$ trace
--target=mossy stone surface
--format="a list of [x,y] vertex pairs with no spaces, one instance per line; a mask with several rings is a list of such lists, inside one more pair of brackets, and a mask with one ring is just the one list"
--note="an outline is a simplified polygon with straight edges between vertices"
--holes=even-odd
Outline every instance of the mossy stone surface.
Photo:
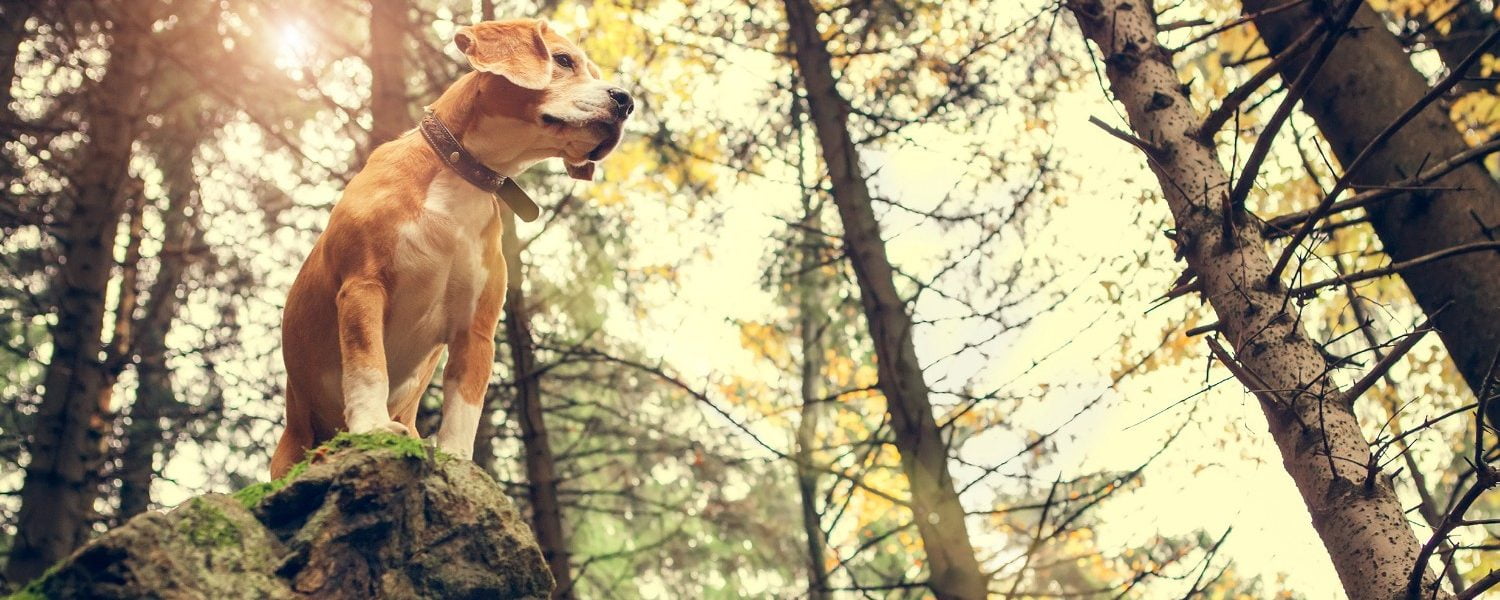
[[98,538],[11,597],[27,600],[85,598],[246,599],[295,597],[287,585],[274,575],[272,567],[285,548],[244,507],[226,495],[212,494],[192,499],[168,513],[147,512]]
[[342,435],[313,451],[283,479],[251,486],[231,496],[212,494],[196,498],[167,513],[148,512],[99,538],[11,597],[20,600],[48,598],[363,598],[548,598],[554,584],[531,530],[499,485],[473,463],[437,453],[418,440],[389,434]]

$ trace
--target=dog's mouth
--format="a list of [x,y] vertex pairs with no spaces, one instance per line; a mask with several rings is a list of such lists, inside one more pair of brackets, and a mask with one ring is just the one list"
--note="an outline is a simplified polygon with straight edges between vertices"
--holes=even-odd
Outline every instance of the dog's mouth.
[[544,113],[540,116],[541,124],[563,128],[572,128],[589,131],[597,135],[598,141],[585,156],[590,161],[598,161],[608,155],[618,144],[622,137],[625,117],[616,115],[610,115],[606,117],[587,119],[567,119],[552,114]]
[[622,137],[624,118],[595,124],[604,131],[604,135],[600,142],[588,153],[588,160],[597,161],[605,157],[618,145]]

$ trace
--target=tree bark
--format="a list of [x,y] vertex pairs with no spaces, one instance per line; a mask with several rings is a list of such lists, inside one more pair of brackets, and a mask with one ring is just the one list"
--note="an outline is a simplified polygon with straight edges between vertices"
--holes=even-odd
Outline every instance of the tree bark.
[[532,524],[546,560],[557,584],[552,596],[556,600],[567,600],[575,597],[567,540],[563,525],[558,490],[558,476],[544,417],[533,340],[522,283],[521,250],[513,216],[506,210],[502,245],[508,272],[504,316],[506,336],[512,359],[512,368],[515,385],[513,412],[521,433],[528,484],[528,497],[532,512]]
[[1149,161],[1176,222],[1176,240],[1189,268],[1195,273],[1236,354],[1226,363],[1259,399],[1285,467],[1301,494],[1349,598],[1394,598],[1403,596],[1419,547],[1388,477],[1370,468],[1371,451],[1348,404],[1327,374],[1329,368],[1316,345],[1307,337],[1285,300],[1286,288],[1270,279],[1272,263],[1266,253],[1264,235],[1245,213],[1226,215],[1233,207],[1225,200],[1231,181],[1212,145],[1197,140],[1198,117],[1185,95],[1169,53],[1157,43],[1157,26],[1149,4],[1133,0],[1074,0],[1068,3],[1086,36],[1099,47],[1114,96],[1124,107],[1138,140],[1153,147]]
[[134,353],[139,357],[135,367],[138,381],[135,398],[130,410],[130,423],[125,429],[120,471],[120,515],[123,520],[145,511],[151,506],[151,484],[156,475],[156,456],[170,454],[163,418],[168,418],[177,402],[166,360],[166,337],[176,316],[188,269],[192,265],[193,247],[201,243],[197,220],[202,211],[196,202],[197,186],[191,167],[197,139],[176,145],[160,155],[161,164],[169,167],[163,179],[169,202],[162,218],[164,227],[162,245],[157,257],[158,272],[149,290],[143,315],[135,325]]
[[802,355],[800,390],[802,403],[800,419],[796,435],[797,478],[808,563],[808,599],[827,600],[830,596],[828,576],[824,566],[827,543],[822,527],[822,514],[819,508],[819,471],[813,468],[814,450],[821,415],[823,364],[821,334],[826,323],[826,313],[821,313],[817,297],[820,283],[811,274],[819,268],[815,249],[820,242],[815,231],[818,225],[817,217],[811,214],[804,222],[809,228],[803,234],[804,252],[800,267],[803,275],[799,284],[800,301],[799,320]]
[[371,106],[372,124],[369,141],[359,162],[380,145],[397,137],[414,126],[407,94],[406,72],[406,39],[409,21],[407,0],[371,0],[370,43],[371,47],[368,62],[371,72]]
[[[1340,162],[1348,164],[1399,115],[1415,104],[1429,88],[1374,10],[1362,6],[1353,18],[1352,30],[1333,51],[1302,99],[1303,110],[1313,118]],[[1495,239],[1500,230],[1500,185],[1478,164],[1471,163],[1432,183],[1445,190],[1407,194],[1377,203],[1367,209],[1373,227],[1392,261],[1410,260],[1445,248]],[[1443,260],[1400,274],[1422,309],[1431,316],[1452,361],[1477,394],[1494,349],[1500,342],[1500,252],[1477,252]],[[1397,133],[1354,174],[1356,182],[1376,186],[1417,174],[1425,165],[1440,161],[1469,148],[1441,107],[1431,104]],[[1320,16],[1304,6],[1265,15],[1264,9],[1282,4],[1282,0],[1243,0],[1246,13],[1262,13],[1253,21],[1271,51],[1280,52]],[[1281,74],[1290,81],[1308,60],[1306,54],[1286,62]],[[1491,421],[1500,414],[1491,410]]]
[[0,6],[0,118],[10,122],[16,118],[10,106],[13,99],[11,89],[16,70],[16,61],[19,55],[19,47],[26,37],[25,24],[37,8],[37,2],[8,2]]
[[89,110],[89,138],[76,163],[84,166],[70,177],[72,201],[67,205],[56,285],[57,321],[52,331],[53,350],[43,378],[43,399],[34,420],[16,535],[5,574],[10,581],[28,581],[82,543],[87,537],[97,489],[95,474],[102,461],[105,432],[98,399],[109,378],[100,359],[106,287],[112,271],[116,235],[122,211],[120,188],[127,176],[133,141],[140,135],[142,99],[149,83],[146,72],[148,53],[142,48],[150,19],[138,14],[132,20],[114,19],[109,64]]
[[901,465],[911,487],[911,508],[928,560],[928,586],[939,599],[978,599],[987,596],[988,577],[981,571],[969,538],[964,511],[948,468],[948,450],[933,415],[924,376],[912,341],[912,320],[894,284],[894,276],[871,204],[871,194],[862,174],[857,151],[848,128],[849,104],[836,89],[832,58],[816,26],[818,13],[808,0],[785,0],[790,42],[794,45],[794,58],[805,87],[810,115],[829,173],[834,198],[843,224],[843,243],[859,284],[862,304],[878,360],[879,388],[885,397]]

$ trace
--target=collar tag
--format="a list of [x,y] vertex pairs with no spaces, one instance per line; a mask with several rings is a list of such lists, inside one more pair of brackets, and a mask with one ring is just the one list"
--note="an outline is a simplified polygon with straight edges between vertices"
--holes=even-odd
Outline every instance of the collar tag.
[[515,214],[521,220],[528,223],[536,220],[540,213],[539,207],[529,196],[512,178],[506,177],[499,187],[495,192],[495,196],[506,204]]

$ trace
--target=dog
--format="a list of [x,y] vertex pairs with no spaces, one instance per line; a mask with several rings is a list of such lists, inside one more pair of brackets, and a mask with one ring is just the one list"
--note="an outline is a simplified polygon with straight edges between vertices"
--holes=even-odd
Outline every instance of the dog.
[[602,80],[598,68],[579,47],[539,20],[487,21],[458,29],[453,40],[472,68],[430,105],[421,126],[374,150],[363,169],[350,181],[291,288],[283,311],[282,350],[287,376],[284,431],[271,460],[272,477],[282,477],[313,448],[342,431],[395,433],[418,437],[415,422],[418,405],[446,348],[448,357],[442,380],[443,407],[436,445],[449,454],[470,459],[494,355],[493,339],[505,296],[507,271],[501,247],[504,210],[530,221],[537,216],[536,205],[509,179],[543,159],[561,158],[570,177],[592,181],[595,163],[615,149],[634,104],[628,92]]

